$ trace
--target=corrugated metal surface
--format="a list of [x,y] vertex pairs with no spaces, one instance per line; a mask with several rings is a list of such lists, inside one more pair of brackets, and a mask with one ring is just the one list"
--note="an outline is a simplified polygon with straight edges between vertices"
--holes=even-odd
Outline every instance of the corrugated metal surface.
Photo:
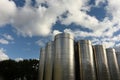
[[81,76],[81,80],[96,80],[96,76],[94,63],[93,52],[91,42],[88,40],[81,40],[78,42],[79,54],[79,58],[80,62],[79,60],[80,64],[80,76],[81,74],[80,78]]
[[118,65],[116,56],[115,51],[115,49],[111,48],[107,48],[109,49],[106,49],[107,56],[109,68],[111,77],[111,80],[120,80],[119,68]]
[[46,51],[45,64],[45,69],[44,76],[44,80],[52,80],[52,72],[53,66],[54,52],[54,43],[52,42],[48,42],[46,46]]
[[74,68],[75,70],[74,65],[74,40],[73,36],[67,33],[61,33],[63,34],[59,34],[55,36],[55,55],[54,64],[54,68],[53,72],[54,70],[53,75],[54,73],[53,77],[53,80],[75,80],[75,72]]
[[44,73],[44,69],[45,57],[45,49],[43,48],[42,47],[40,51],[40,55],[39,68],[39,80],[43,80]]
[[97,45],[93,46],[93,48],[94,54],[96,66],[97,78],[97,80],[110,80],[110,72],[109,71],[107,58],[105,49],[103,45]]

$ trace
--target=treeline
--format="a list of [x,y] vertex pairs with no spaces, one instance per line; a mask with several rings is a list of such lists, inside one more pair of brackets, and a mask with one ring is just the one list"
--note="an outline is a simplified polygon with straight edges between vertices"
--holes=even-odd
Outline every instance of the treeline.
[[31,60],[25,60],[17,62],[13,60],[9,60],[1,61],[0,64],[0,80],[38,80],[38,68],[39,64],[38,66],[39,61],[34,59],[29,59]]

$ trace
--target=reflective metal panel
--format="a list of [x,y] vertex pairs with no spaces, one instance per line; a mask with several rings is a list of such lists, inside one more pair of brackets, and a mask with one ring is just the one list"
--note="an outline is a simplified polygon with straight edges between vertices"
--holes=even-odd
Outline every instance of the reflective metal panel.
[[45,63],[45,69],[44,76],[44,80],[52,80],[52,74],[53,65],[54,51],[53,47],[54,49],[54,43],[52,42],[48,42],[46,46],[46,50]]
[[119,68],[118,65],[116,56],[115,51],[115,49],[111,48],[107,48],[109,49],[106,49],[107,56],[109,69],[110,70],[111,80],[120,80]]
[[93,46],[93,48],[94,54],[96,66],[97,78],[97,80],[110,80],[110,74],[108,64],[106,53],[105,49],[103,45],[97,45]]
[[119,71],[120,69],[120,52],[116,52],[117,59],[119,67]]
[[93,52],[91,42],[88,40],[81,40],[78,42],[79,54],[79,58],[80,62],[79,60],[80,64],[80,74],[81,80],[96,80],[95,66],[94,63]]
[[55,36],[55,55],[54,64],[54,68],[53,72],[54,70],[53,75],[54,73],[53,77],[53,80],[75,80],[75,76],[74,63],[74,43],[73,36],[67,33],[61,33],[63,34],[59,34]]
[[43,48],[42,47],[40,51],[40,55],[39,68],[39,80],[43,80],[44,73],[44,69],[45,57],[45,49]]

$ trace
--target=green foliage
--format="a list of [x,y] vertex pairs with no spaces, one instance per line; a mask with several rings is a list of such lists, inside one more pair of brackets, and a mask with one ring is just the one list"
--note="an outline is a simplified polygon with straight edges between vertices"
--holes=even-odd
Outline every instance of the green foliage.
[[0,75],[3,76],[4,79],[7,80],[19,80],[20,77],[22,79],[20,80],[24,80],[26,77],[26,80],[37,80],[38,76],[38,65],[39,61],[34,59],[33,60],[31,59],[29,60],[25,60],[17,62],[13,60],[9,60],[3,61],[0,62]]

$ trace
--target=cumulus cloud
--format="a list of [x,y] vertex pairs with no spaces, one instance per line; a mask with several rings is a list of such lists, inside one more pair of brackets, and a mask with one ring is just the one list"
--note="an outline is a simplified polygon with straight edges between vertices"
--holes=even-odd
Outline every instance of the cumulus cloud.
[[9,59],[9,58],[6,54],[4,49],[2,48],[0,48],[0,61]]
[[102,6],[100,5],[104,3],[108,0],[95,0],[95,6],[99,6],[97,7]]
[[35,44],[36,44],[41,47],[45,47],[46,43],[52,40],[52,35],[51,33],[49,37],[43,37],[36,41]]
[[14,39],[11,35],[7,34],[3,34],[3,37],[8,40],[14,40]]
[[63,33],[58,30],[54,30],[53,33],[54,36],[58,34]]
[[21,58],[16,58],[15,61],[20,62],[18,61],[23,61],[25,59]]
[[0,34],[0,38],[1,36],[0,40],[0,44],[5,44],[6,45],[10,43],[13,43],[14,38],[10,35],[5,33],[6,34]]
[[105,45],[106,48],[109,48],[114,46],[116,44],[113,42],[106,41],[106,42],[101,43],[104,45]]
[[1,0],[0,2],[0,6],[1,4],[2,6],[0,9],[0,20],[1,18],[0,22],[0,26],[7,24],[12,24],[13,27],[17,30],[18,34],[22,34],[24,36],[28,35],[26,36],[42,35],[48,35],[48,33],[50,33],[52,25],[56,20],[55,19],[57,18],[53,18],[54,16],[53,14],[49,14],[49,10],[50,11],[49,9],[47,13],[46,10],[46,8],[41,6],[40,6],[37,8],[33,8],[33,7],[29,5],[30,1],[31,0],[25,0],[27,1],[25,6],[21,8],[18,8],[16,7],[14,2],[13,1],[5,0]]
[[9,44],[9,41],[6,40],[1,38],[0,40],[0,44]]
[[[2,12],[7,13],[8,10],[4,4],[9,4],[7,5],[11,7],[9,8],[13,8],[9,11],[11,11],[10,14],[6,14],[6,16],[8,16],[11,18],[5,17],[4,18],[9,20],[7,22],[3,21],[0,22],[5,22],[1,24],[4,24],[11,23],[17,31],[19,33],[17,34],[22,34],[24,36],[35,36],[44,35],[42,36],[48,35],[51,31],[53,25],[55,24],[59,17],[67,11],[72,11],[70,12],[82,9],[85,10],[89,9],[89,8],[87,5],[86,7],[87,3],[88,0],[82,0],[84,1],[76,0],[76,2],[73,0],[68,1],[64,0],[37,0],[38,7],[37,8],[30,5],[31,1],[30,0],[26,0],[26,3],[24,7],[17,8],[15,5],[16,4],[12,1],[5,0],[1,0],[1,2],[0,3],[3,4],[3,7],[1,7],[1,10],[5,10],[6,11],[2,11]],[[48,6],[48,8],[47,8],[44,6],[41,5],[44,4]],[[1,17],[3,14],[1,13]],[[2,20],[4,20],[3,18]],[[64,6],[61,6],[62,5]],[[71,6],[73,7],[70,7]]]
[[42,47],[46,46],[45,45],[45,42],[43,40],[39,40],[35,42],[37,43],[35,44],[37,44]]
[[16,9],[16,7],[13,1],[4,0],[0,0],[0,5],[3,7],[0,7],[0,27],[2,27],[2,26],[7,24],[11,22],[15,13]]
[[92,37],[96,35],[94,34],[93,34],[90,32],[88,32],[77,30],[65,29],[64,32],[68,33],[74,36],[75,38],[82,37],[84,38],[90,36]]
[[48,37],[44,37],[37,41],[35,43],[41,47],[45,47],[47,45],[45,44],[52,40],[53,42],[54,40],[55,35],[56,35],[61,33],[63,33],[58,30],[53,30],[53,33],[50,33]]
[[22,8],[17,10],[16,14],[14,18],[14,22],[12,23],[15,29],[17,30],[18,34],[22,34],[24,36],[31,36],[29,37],[34,36],[38,35],[36,36],[44,35],[42,36],[48,35],[51,31],[52,24],[55,22],[54,18],[49,17],[47,17],[52,15],[50,15],[45,11],[48,10],[44,7],[39,6],[38,9],[33,8],[27,5],[26,5]]
[[[105,41],[103,40],[107,38],[110,40],[106,42],[106,41],[103,43],[110,43],[110,47],[111,46],[115,45],[116,41],[111,41],[112,38],[116,37],[118,37],[113,35],[115,32],[120,31],[120,8],[120,0],[95,0],[95,4],[94,7],[101,7],[101,4],[106,4],[106,6],[104,6],[104,8],[106,12],[105,17],[101,20],[97,19],[93,14],[92,16],[87,13],[87,12],[91,11],[92,6],[93,8],[93,3],[91,6],[89,3],[90,0],[48,0],[36,0],[36,6],[31,6],[31,0],[26,0],[25,6],[21,7],[16,7],[15,3],[13,1],[5,0],[0,0],[0,5],[2,5],[2,7],[0,9],[0,26],[2,26],[6,24],[11,24],[16,30],[18,34],[25,36],[31,36],[29,37],[36,36],[45,36],[53,34],[53,35],[60,32],[58,30],[52,31],[53,26],[58,20],[62,23],[60,24],[69,25],[73,23],[81,27],[91,30],[91,32],[84,31],[78,30],[71,30],[65,29],[64,31],[74,34],[75,34],[75,37],[82,37],[80,38],[88,37],[101,38],[101,41]],[[42,46],[41,41],[38,41]],[[100,44],[100,41],[99,42]]]
[[[111,36],[104,36],[105,33],[104,32],[102,36],[98,36],[95,33],[92,33],[92,32],[88,32],[87,31],[85,32],[85,31],[80,31],[80,30],[71,30],[71,29],[65,29],[64,32],[69,33],[75,37],[76,40],[79,40],[79,39],[88,39],[88,37],[91,37],[91,38],[89,38],[91,40],[93,45],[98,45],[98,44],[101,44],[104,45],[106,48],[113,47],[113,46],[118,46],[119,45],[118,43],[120,43],[120,35],[117,35],[117,36],[112,36],[112,37]],[[117,43],[117,44],[116,44]]]

